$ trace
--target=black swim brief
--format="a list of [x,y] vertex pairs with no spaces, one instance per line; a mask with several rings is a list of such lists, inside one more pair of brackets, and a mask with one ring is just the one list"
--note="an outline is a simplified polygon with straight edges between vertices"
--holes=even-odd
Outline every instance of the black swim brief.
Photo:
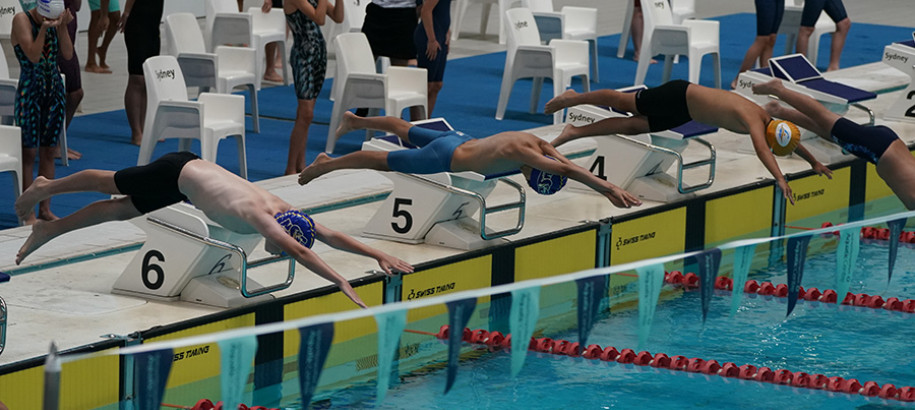
[[869,126],[861,125],[844,118],[841,118],[836,121],[831,131],[833,141],[841,146],[845,151],[874,164],[878,163],[879,159],[890,145],[898,138],[897,134],[885,126]]
[[656,87],[638,91],[636,95],[636,106],[639,114],[648,118],[650,132],[662,131],[674,128],[692,120],[688,110],[686,91],[690,83],[683,80],[674,80]]
[[126,168],[115,173],[114,177],[116,186],[121,194],[130,196],[131,201],[138,211],[145,214],[176,203],[187,200],[186,196],[179,191],[178,181],[182,168],[189,162],[200,158],[195,154],[188,151],[169,153],[146,165]]

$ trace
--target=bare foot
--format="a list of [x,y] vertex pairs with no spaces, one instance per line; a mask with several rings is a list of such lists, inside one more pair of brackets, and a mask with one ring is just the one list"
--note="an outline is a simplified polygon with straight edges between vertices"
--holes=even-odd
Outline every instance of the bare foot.
[[578,94],[574,89],[569,89],[559,95],[553,98],[546,103],[544,110],[544,114],[551,114],[562,109],[570,106],[569,99],[574,97]]
[[14,205],[15,211],[18,218],[24,221],[28,221],[34,218],[33,212],[36,204],[46,198],[43,188],[50,182],[46,177],[38,175],[24,192],[19,196]]
[[[650,60],[650,64],[656,64],[659,62],[655,59],[653,58]],[[633,58],[634,61],[638,62],[639,60],[639,55],[635,55]]]
[[263,80],[273,82],[283,82],[283,77],[276,72],[276,71],[271,69],[264,74]]
[[360,118],[351,111],[345,111],[341,120],[340,124],[337,129],[335,133],[336,137],[340,138],[339,137],[357,129],[353,124],[353,120]]
[[52,213],[49,209],[45,210],[40,209],[39,207],[38,219],[44,221],[51,221],[59,219],[57,216]]
[[142,136],[132,136],[131,141],[130,143],[136,146],[141,146],[142,140]]
[[777,95],[778,91],[784,87],[780,79],[774,79],[765,83],[755,84],[752,86],[753,94],[760,94]]
[[567,124],[560,133],[551,143],[555,148],[565,143],[575,139],[573,132],[576,127],[571,124]]
[[30,235],[17,253],[15,263],[18,265],[30,254],[48,241],[53,238],[50,231],[47,221],[37,220],[32,226],[32,231]]
[[[81,158],[82,154],[72,149],[68,148],[67,153],[67,158],[70,160],[77,160]],[[59,152],[55,153],[55,158],[60,158],[61,156]]]
[[738,80],[736,77],[732,82],[730,86],[730,87],[732,90],[737,88],[738,84]]
[[105,67],[87,63],[84,70],[87,72],[106,74],[111,73],[111,70]]
[[332,159],[327,154],[322,152],[318,154],[318,155],[314,162],[305,168],[299,175],[298,182],[300,185],[304,185],[323,174],[320,170],[320,165]]

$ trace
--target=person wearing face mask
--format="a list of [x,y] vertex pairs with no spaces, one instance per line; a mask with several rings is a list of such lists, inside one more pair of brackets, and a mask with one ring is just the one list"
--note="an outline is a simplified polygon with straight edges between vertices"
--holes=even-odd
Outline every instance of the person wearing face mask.
[[[23,188],[27,189],[33,183],[33,171],[36,155],[39,159],[38,175],[50,179],[54,178],[54,160],[59,136],[65,121],[66,93],[57,63],[59,57],[68,60],[73,57],[73,44],[65,26],[74,18],[65,8],[63,0],[39,0],[36,7],[14,15],[11,33],[11,43],[21,67],[19,83],[15,102],[14,115],[17,126],[21,129],[23,153]],[[38,219],[50,220],[57,219],[51,212],[49,199],[39,203]],[[36,219],[32,209],[21,218],[27,223],[34,223]]]

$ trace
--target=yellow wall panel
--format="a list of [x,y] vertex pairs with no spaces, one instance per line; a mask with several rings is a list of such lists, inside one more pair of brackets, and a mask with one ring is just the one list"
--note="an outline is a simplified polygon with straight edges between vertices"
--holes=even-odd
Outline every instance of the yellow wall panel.
[[38,366],[0,376],[0,398],[8,408],[12,410],[25,409],[41,409],[43,404],[44,366]]
[[60,401],[61,409],[89,409],[117,403],[119,398],[120,360],[118,355],[105,355],[101,356],[94,356],[73,362],[62,364]]
[[705,217],[705,244],[718,244],[738,238],[745,238],[755,236],[769,236],[769,231],[772,225],[773,200],[774,188],[766,187],[729,196],[713,199],[706,202]]
[[[167,388],[177,387],[193,382],[217,376],[219,375],[221,364],[218,343],[214,342],[174,349],[174,358],[168,381]],[[148,339],[143,342],[149,343],[158,341],[171,340],[245,327],[252,327],[255,323],[254,313],[244,315],[222,320]]]
[[[438,295],[483,288],[490,287],[492,282],[492,255],[486,255],[476,258],[470,259],[404,276],[402,290],[402,300],[407,301]],[[447,306],[443,305],[417,309],[411,309],[408,313],[408,323],[447,313]],[[487,303],[489,298],[479,298],[478,303]]]
[[666,255],[683,252],[685,248],[686,214],[686,207],[681,207],[675,209],[623,222],[613,224],[611,236],[611,264],[615,265]]
[[[330,294],[322,296],[288,304],[284,306],[284,319],[288,321],[312,316],[346,311],[358,308],[352,301],[341,292],[335,292]],[[373,317],[348,320],[344,322],[335,323],[333,343],[335,344],[347,341],[370,334],[375,334],[376,326]],[[384,282],[380,281],[355,288],[360,297],[367,306],[377,306],[382,304]],[[284,331],[284,357],[294,356],[298,354],[300,338],[298,329]]]
[[868,202],[889,196],[894,196],[894,194],[890,188],[876,172],[876,166],[870,163],[867,163],[866,168],[866,178],[865,201]]
[[596,257],[596,233],[592,229],[579,233],[565,236],[519,247],[515,251],[515,282],[564,274],[594,268]]
[[816,216],[833,211],[847,208],[849,204],[851,167],[844,167],[834,171],[832,179],[815,175],[790,181],[789,183],[795,197],[795,205],[788,204],[786,210],[786,223],[791,224],[792,222]]

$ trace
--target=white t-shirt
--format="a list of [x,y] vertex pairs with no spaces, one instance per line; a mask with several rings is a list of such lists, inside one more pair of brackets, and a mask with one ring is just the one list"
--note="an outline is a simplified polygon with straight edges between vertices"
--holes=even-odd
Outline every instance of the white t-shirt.
[[417,5],[415,0],[372,0],[372,4],[373,3],[383,8],[415,8]]

